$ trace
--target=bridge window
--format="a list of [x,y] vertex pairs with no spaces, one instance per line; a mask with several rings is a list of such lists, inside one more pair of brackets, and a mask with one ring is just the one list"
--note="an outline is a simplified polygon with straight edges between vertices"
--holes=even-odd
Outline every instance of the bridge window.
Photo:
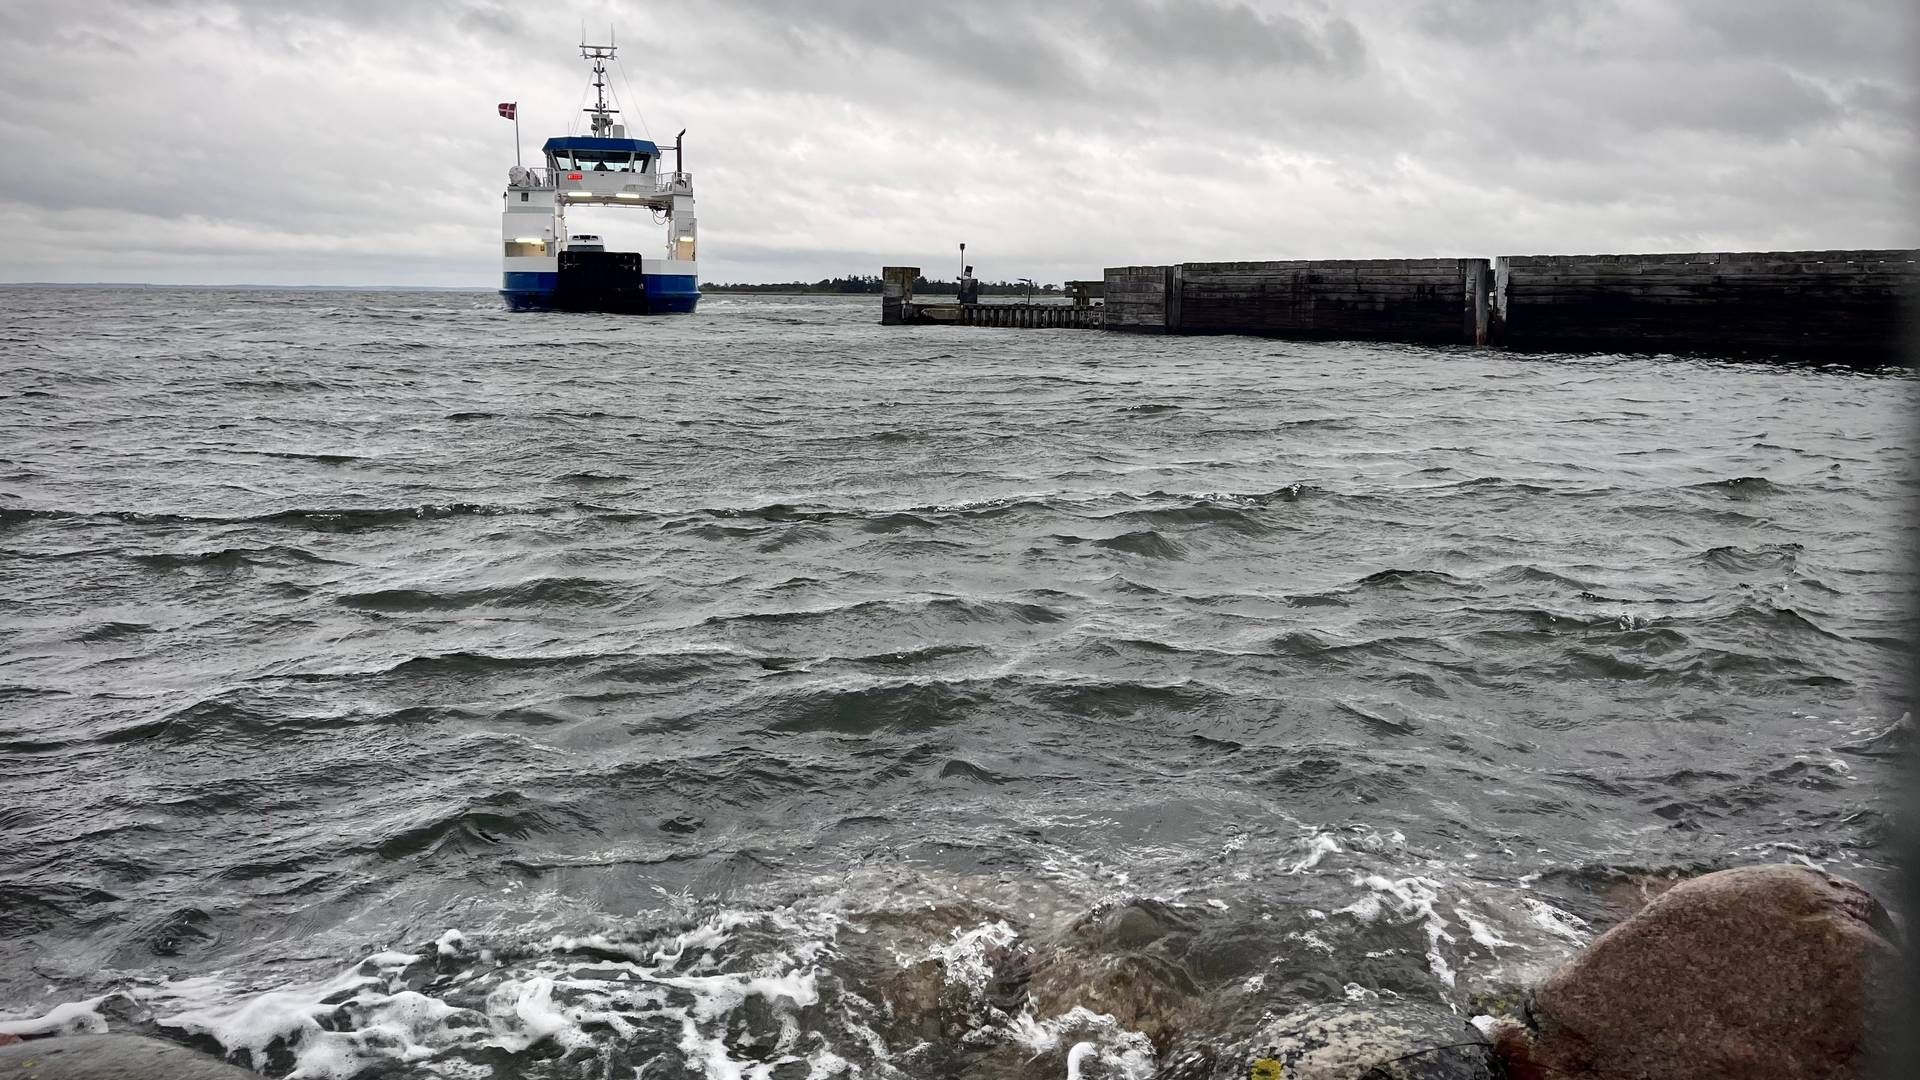
[[555,155],[556,166],[570,171],[623,172],[645,171],[645,165],[648,159],[643,155],[637,157],[633,153],[625,151],[579,151]]
[[509,257],[543,257],[547,255],[547,244],[542,240],[513,239],[505,241],[505,255]]

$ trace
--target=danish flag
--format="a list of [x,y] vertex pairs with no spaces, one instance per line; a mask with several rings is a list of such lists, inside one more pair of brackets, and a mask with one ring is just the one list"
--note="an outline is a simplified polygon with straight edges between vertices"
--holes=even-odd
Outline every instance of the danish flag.
[[502,118],[517,119],[517,102],[503,102],[498,104],[498,110],[499,114]]

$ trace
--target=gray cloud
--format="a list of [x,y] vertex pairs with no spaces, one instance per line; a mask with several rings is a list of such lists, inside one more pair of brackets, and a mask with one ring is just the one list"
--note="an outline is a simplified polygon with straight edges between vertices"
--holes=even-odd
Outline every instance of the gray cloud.
[[[1920,162],[1913,47],[1920,20],[1907,0],[1421,0],[1123,0],[906,5],[851,0],[600,3],[550,14],[503,0],[247,0],[16,0],[0,8],[0,155],[16,173],[0,191],[1,278],[492,283],[500,181],[512,155],[512,127],[492,114],[496,100],[520,100],[528,148],[575,122],[584,75],[573,48],[580,26],[619,25],[626,79],[615,80],[632,121],[664,139],[685,125],[702,202],[703,268],[710,281],[873,271],[884,260],[940,264],[960,238],[993,276],[1080,277],[1116,263],[1241,257],[1418,255],[1633,248],[1920,245],[1908,184]],[[657,237],[611,216],[578,223],[651,248]]]
[[1364,60],[1365,47],[1357,27],[1342,17],[1330,16],[1317,23],[1283,11],[1261,11],[1246,3],[1211,5],[1136,0],[1099,5],[1084,25],[1098,39],[1115,45],[1115,58],[1129,65],[1167,63],[1235,71],[1259,68],[1305,68],[1344,73],[1354,73]]

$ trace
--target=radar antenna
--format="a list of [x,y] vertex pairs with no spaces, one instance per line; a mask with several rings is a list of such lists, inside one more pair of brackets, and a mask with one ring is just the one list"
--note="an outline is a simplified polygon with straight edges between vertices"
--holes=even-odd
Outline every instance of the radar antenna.
[[615,57],[616,46],[610,43],[606,45],[590,45],[583,42],[580,46],[582,58],[593,61],[594,85],[596,100],[594,105],[584,110],[590,117],[590,126],[594,137],[608,137],[614,124],[613,114],[621,111],[608,105],[605,61]]

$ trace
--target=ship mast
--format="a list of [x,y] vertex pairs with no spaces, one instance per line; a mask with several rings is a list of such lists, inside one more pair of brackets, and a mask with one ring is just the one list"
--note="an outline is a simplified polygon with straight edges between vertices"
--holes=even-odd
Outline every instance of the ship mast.
[[582,42],[580,46],[583,59],[593,60],[594,84],[597,99],[594,105],[584,110],[590,117],[590,126],[594,137],[608,137],[614,124],[613,114],[620,111],[608,105],[605,61],[615,57],[616,45],[589,45]]

